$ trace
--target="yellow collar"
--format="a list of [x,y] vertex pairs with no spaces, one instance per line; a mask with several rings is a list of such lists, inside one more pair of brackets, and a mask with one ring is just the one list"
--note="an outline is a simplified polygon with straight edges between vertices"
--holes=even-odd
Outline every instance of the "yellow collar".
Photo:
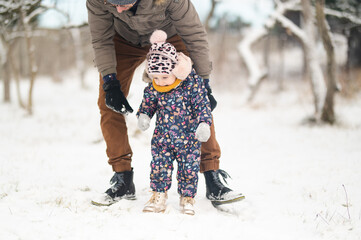
[[183,80],[176,79],[174,83],[170,85],[166,86],[160,86],[156,84],[154,80],[152,82],[154,88],[159,92],[168,92],[173,89],[177,87],[182,81]]

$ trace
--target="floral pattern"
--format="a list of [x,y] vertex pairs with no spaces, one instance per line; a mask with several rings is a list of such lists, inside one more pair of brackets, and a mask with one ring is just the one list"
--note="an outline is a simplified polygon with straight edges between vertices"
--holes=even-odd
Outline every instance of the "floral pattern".
[[195,132],[200,122],[204,122],[211,125],[212,119],[210,105],[207,95],[207,91],[203,83],[203,79],[196,74],[193,69],[191,74],[175,88],[167,92],[158,92],[151,83],[145,88],[142,102],[137,114],[145,114],[152,118],[156,113],[156,125],[151,143],[151,149],[152,157],[150,178],[151,182],[150,186],[153,191],[162,192],[169,190],[172,182],[173,162],[175,159],[178,163],[177,177],[178,183],[178,193],[183,196],[194,197],[197,190],[201,143],[195,138]]

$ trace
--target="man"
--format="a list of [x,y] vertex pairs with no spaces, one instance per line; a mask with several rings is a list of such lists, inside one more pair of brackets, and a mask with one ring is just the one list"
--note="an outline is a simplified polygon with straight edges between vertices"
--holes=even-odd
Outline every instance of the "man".
[[[115,173],[111,180],[112,185],[99,200],[91,202],[96,205],[109,205],[121,199],[135,199],[135,189],[133,181],[133,169],[131,168],[132,150],[129,144],[124,114],[132,113],[133,110],[126,99],[135,70],[145,59],[150,47],[149,37],[157,29],[165,31],[169,37],[167,41],[175,46],[177,50],[190,56],[194,64],[193,66],[197,72],[204,80],[212,108],[216,107],[216,101],[213,96],[209,83],[209,77],[212,67],[209,58],[209,50],[206,33],[200,21],[197,13],[190,0],[87,0],[88,17],[95,57],[95,63],[100,73],[100,81],[98,105],[101,113],[101,128],[107,147],[108,162]],[[218,175],[227,178],[227,173],[219,169],[220,148],[215,137],[214,124],[211,125],[211,137],[207,142],[202,144],[200,169],[205,175],[207,192],[206,196],[215,204],[221,204],[240,200],[244,198],[242,194],[236,193],[221,182]]]

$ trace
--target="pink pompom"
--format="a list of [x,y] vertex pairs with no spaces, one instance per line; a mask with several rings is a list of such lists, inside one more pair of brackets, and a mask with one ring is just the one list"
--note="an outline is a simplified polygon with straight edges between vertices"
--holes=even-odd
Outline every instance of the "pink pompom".
[[150,38],[150,41],[152,44],[157,43],[161,43],[165,42],[167,38],[167,34],[163,31],[161,30],[157,30],[153,32]]

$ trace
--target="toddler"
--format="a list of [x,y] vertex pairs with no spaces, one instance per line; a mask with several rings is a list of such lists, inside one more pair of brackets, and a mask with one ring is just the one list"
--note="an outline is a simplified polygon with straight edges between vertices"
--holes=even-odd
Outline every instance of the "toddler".
[[151,151],[152,157],[150,179],[150,186],[153,193],[142,212],[164,212],[166,208],[167,192],[171,188],[173,165],[175,159],[178,163],[177,176],[181,210],[184,214],[194,215],[194,198],[197,191],[198,177],[200,158],[201,142],[206,142],[210,136],[210,128],[212,121],[210,105],[203,79],[196,74],[192,67],[190,58],[176,50],[174,46],[166,42],[167,36],[164,31],[158,30],[152,34],[150,40],[152,44],[147,57],[146,71],[152,82],[145,88],[143,99],[137,114],[139,128],[144,131],[149,128],[150,120],[156,113],[156,124],[151,143]]

